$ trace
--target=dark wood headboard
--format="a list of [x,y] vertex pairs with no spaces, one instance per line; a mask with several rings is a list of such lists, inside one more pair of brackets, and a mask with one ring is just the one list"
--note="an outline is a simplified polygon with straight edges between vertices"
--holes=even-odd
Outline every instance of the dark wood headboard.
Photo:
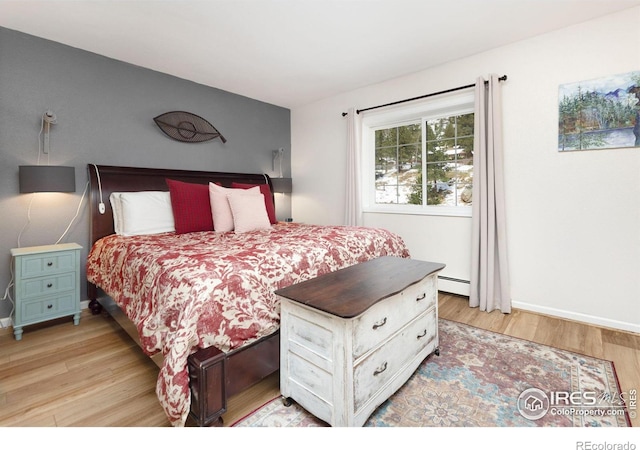
[[[91,245],[101,238],[114,233],[113,216],[109,197],[112,192],[159,191],[168,191],[167,178],[191,183],[206,184],[210,182],[216,182],[226,187],[230,187],[233,182],[249,184],[268,184],[273,192],[273,187],[270,177],[265,174],[257,174],[218,172],[211,172],[165,169],[109,166],[87,164],[90,183],[90,218],[91,226],[90,241]],[[105,214],[100,214],[99,205],[101,201],[105,206]]]
[[[90,185],[90,241],[91,247],[99,239],[114,233],[113,215],[109,198],[110,194],[114,192],[159,191],[168,191],[167,178],[191,183],[206,184],[210,182],[218,183],[223,186],[230,187],[233,182],[248,184],[268,184],[273,194],[273,187],[270,177],[265,174],[233,173],[229,172],[212,172],[166,169],[111,166],[88,164],[87,166]],[[99,205],[102,201],[106,210],[102,215],[99,210]],[[93,285],[90,282],[88,288],[90,292],[95,292]]]

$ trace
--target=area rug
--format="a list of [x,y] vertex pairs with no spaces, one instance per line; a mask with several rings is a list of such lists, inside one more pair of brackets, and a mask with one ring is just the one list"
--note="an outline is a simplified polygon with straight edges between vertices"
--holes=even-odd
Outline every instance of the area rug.
[[[405,384],[370,416],[364,427],[629,427],[631,423],[620,389],[613,362],[590,357],[480,329],[472,326],[441,319],[439,323],[440,355],[430,355]],[[323,427],[328,425],[313,416],[296,403],[288,407],[284,405],[281,398],[276,398],[233,425],[239,427]]]

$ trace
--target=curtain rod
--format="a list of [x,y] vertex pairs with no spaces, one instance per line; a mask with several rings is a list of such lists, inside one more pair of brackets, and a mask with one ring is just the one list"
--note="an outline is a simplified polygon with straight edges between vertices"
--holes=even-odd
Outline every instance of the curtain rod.
[[[381,105],[356,110],[356,114],[366,111],[384,107],[391,106],[411,101],[452,92],[473,87],[475,86],[475,83],[464,86],[462,86],[445,90],[416,97],[411,98],[397,101]],[[498,78],[499,81],[507,81],[507,75],[504,75]],[[344,117],[349,113],[343,112],[342,115]],[[489,83],[485,80],[485,84]]]

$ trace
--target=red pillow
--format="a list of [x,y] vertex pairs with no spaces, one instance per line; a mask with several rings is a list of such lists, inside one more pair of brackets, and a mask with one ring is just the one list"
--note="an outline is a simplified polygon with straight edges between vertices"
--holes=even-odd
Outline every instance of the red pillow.
[[260,190],[264,197],[265,201],[266,210],[271,224],[277,223],[275,212],[275,208],[272,194],[270,188],[268,184],[262,184],[258,185],[250,184],[244,184],[240,183],[232,182],[232,188],[237,188],[246,189],[251,188],[255,186],[259,186]]
[[188,183],[175,180],[165,179],[169,188],[176,232],[178,234],[202,231],[213,231],[213,222],[209,197],[209,189],[208,184],[202,184]]

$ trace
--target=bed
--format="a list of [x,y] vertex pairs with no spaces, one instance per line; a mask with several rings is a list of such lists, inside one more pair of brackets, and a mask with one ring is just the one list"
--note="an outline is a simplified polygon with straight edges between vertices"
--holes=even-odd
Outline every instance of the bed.
[[[87,262],[87,290],[92,312],[108,311],[160,367],[156,392],[171,424],[182,427],[190,416],[197,426],[219,425],[229,398],[279,370],[279,306],[275,290],[367,260],[386,255],[410,257],[402,237],[383,229],[282,223],[274,219],[272,184],[268,175],[89,165],[91,220],[91,248]],[[235,217],[235,229],[184,228],[184,213],[175,207],[179,198],[187,209],[196,203],[196,191],[201,206],[205,194],[211,200],[209,211],[213,223],[223,224],[213,199],[217,190],[223,191]],[[166,209],[167,195],[171,204],[175,229],[144,227],[134,233],[123,232],[123,210],[132,217],[135,211],[147,221],[160,224],[163,219],[155,214]],[[162,192],[162,207],[149,207],[149,197]],[[201,208],[191,212],[190,220],[206,215],[206,211]],[[132,200],[141,193],[145,201],[144,207]],[[123,207],[110,201],[122,194]],[[239,221],[243,215],[260,217]],[[176,184],[189,188],[185,191],[175,189]]]

